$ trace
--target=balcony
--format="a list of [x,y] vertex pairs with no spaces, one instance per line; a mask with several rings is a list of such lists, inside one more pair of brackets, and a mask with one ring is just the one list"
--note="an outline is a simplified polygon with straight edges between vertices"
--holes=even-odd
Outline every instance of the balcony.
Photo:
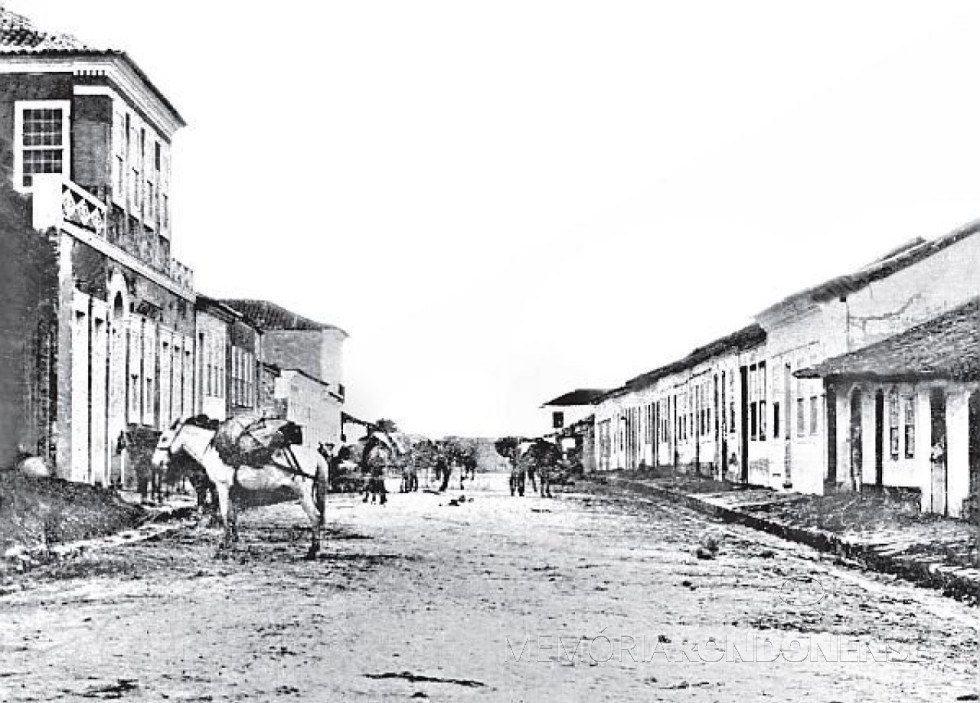
[[120,240],[109,241],[109,224],[111,217],[106,204],[82,188],[58,174],[39,174],[34,176],[33,193],[33,227],[41,232],[55,227],[72,235],[153,280],[160,278],[165,279],[157,282],[189,297],[194,288],[194,275],[192,269],[169,256],[169,250],[151,246],[144,238],[126,243]]

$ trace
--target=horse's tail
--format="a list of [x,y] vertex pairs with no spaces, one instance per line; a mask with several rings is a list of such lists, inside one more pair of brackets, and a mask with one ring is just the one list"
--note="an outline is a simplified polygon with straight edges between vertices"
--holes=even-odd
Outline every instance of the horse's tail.
[[322,527],[325,521],[326,498],[329,488],[328,463],[322,459],[317,462],[313,488],[314,494],[314,501],[319,514],[319,525]]

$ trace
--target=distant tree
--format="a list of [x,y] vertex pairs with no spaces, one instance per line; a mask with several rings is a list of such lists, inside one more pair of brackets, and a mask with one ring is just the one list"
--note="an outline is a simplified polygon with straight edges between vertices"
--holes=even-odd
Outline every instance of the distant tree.
[[398,432],[398,428],[395,421],[387,418],[379,418],[374,424],[377,430],[389,434]]
[[456,437],[447,437],[442,442],[447,459],[452,462],[459,463],[463,462],[468,457],[476,457],[477,445],[476,440],[470,438]]
[[494,445],[495,449],[500,456],[510,459],[515,459],[518,447],[520,443],[521,439],[517,437],[504,437],[495,441]]

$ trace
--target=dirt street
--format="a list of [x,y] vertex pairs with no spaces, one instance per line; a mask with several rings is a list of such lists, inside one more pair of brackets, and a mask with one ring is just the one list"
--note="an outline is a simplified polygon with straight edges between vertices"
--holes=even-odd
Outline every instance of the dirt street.
[[342,700],[641,701],[938,701],[977,700],[977,610],[924,589],[835,565],[829,556],[743,528],[724,525],[672,504],[617,494],[606,488],[553,498],[510,498],[504,475],[479,476],[462,505],[447,504],[460,493],[393,495],[387,506],[364,504],[352,496],[331,496],[324,552],[316,563],[301,560],[307,544],[300,507],[293,504],[254,509],[241,518],[241,546],[228,558],[214,559],[217,530],[189,527],[152,542],[126,546],[37,571],[0,598],[0,701],[28,701],[108,699],[194,701]]

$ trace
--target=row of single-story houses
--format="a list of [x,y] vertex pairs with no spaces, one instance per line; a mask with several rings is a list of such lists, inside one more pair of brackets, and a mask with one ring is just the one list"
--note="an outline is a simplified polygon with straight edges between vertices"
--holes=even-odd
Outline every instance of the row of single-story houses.
[[591,415],[595,471],[668,467],[742,483],[817,494],[842,490],[893,490],[919,494],[922,510],[959,517],[980,476],[980,302],[980,224],[974,223],[933,241],[915,240],[857,271],[794,294],[758,313],[750,326],[696,349],[684,358],[642,374],[598,396],[577,411]]

